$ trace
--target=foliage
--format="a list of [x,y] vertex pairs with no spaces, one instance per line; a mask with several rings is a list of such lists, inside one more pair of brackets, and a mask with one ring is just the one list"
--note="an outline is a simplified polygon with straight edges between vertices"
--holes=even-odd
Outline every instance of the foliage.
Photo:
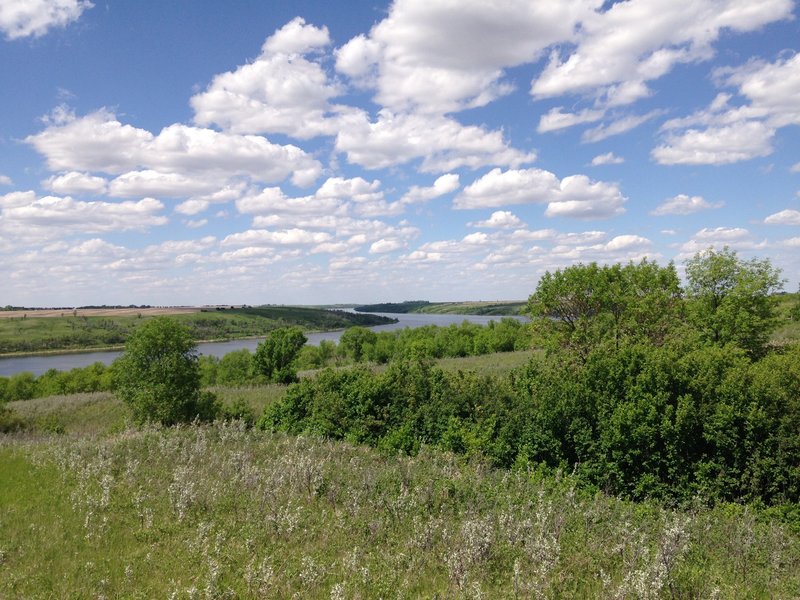
[[767,259],[752,259],[748,261],[739,258],[735,251],[726,247],[719,251],[709,249],[696,255],[686,263],[687,285],[690,324],[699,332],[703,339],[718,345],[734,343],[753,355],[763,354],[771,333],[778,324],[776,309],[777,299],[774,294],[782,289],[783,283],[780,277],[780,270],[773,267]]
[[294,365],[295,360],[307,339],[300,329],[295,327],[277,329],[258,345],[253,360],[255,371],[265,377],[267,381],[278,383],[290,383],[297,380],[296,371]]
[[550,273],[546,271],[528,302],[528,313],[533,319],[537,341],[551,350],[564,349],[584,358],[596,347],[607,343],[617,347],[624,342],[643,339],[656,344],[661,344],[680,315],[680,289],[677,274],[673,265],[662,267],[645,259],[637,264],[598,266],[595,262],[587,265],[580,264]]
[[641,343],[595,349],[582,359],[570,361],[570,355],[551,354],[513,373],[508,380],[460,372],[447,372],[424,361],[395,361],[381,374],[364,369],[329,371],[290,387],[284,398],[266,408],[260,427],[292,433],[307,433],[413,453],[425,443],[466,455],[482,455],[501,468],[528,463],[551,469],[575,470],[582,480],[607,492],[641,500],[649,498],[688,500],[697,495],[711,501],[756,501],[771,504],[800,501],[800,446],[796,433],[800,427],[800,346],[754,361],[735,346],[695,345],[692,340],[655,346]]
[[399,303],[380,303],[357,306],[353,309],[358,312],[377,313],[397,313],[401,314],[417,312],[422,308],[432,304],[427,301],[420,300],[416,301],[406,301]]
[[116,394],[130,407],[134,419],[140,423],[151,421],[167,425],[199,419],[208,420],[215,418],[218,408],[215,397],[210,393],[200,391],[200,375],[196,346],[187,328],[170,317],[158,317],[143,323],[128,340],[125,352],[114,364]]
[[374,345],[377,340],[377,334],[370,330],[360,327],[352,327],[343,332],[339,340],[339,345],[343,350],[346,355],[356,362],[360,362],[364,358],[366,346]]

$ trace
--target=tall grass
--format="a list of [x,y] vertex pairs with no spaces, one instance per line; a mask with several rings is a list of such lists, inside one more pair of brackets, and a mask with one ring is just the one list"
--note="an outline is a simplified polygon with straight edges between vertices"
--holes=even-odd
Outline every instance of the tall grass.
[[167,429],[124,430],[106,437],[8,437],[0,441],[0,591],[0,597],[265,598],[407,598],[430,597],[475,598],[719,598],[796,597],[800,592],[800,535],[747,508],[736,506],[674,510],[576,491],[569,476],[542,479],[535,471],[494,471],[479,462],[465,462],[447,454],[426,450],[415,457],[383,457],[371,449],[316,439],[259,433],[235,423]]

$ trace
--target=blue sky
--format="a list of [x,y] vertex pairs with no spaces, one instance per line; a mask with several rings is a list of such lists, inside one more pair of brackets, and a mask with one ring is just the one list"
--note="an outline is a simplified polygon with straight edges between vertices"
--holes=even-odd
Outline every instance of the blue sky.
[[609,263],[647,258],[678,265],[705,248],[729,246],[745,257],[766,257],[783,270],[789,292],[800,284],[800,30],[794,0],[551,0],[399,0],[395,2],[245,1],[103,2],[97,0],[0,0],[0,305],[307,303],[527,298],[543,272],[581,262]]

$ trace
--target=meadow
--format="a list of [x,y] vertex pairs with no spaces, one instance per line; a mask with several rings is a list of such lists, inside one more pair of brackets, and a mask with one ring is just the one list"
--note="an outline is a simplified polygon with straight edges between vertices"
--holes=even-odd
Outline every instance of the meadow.
[[[569,472],[544,473],[534,468],[494,469],[478,458],[469,459],[425,446],[413,457],[383,452],[361,445],[259,431],[239,421],[179,426],[132,428],[126,406],[107,393],[45,398],[10,404],[22,418],[36,424],[31,430],[0,437],[0,597],[250,598],[279,597],[326,598],[791,598],[800,595],[800,526],[782,510],[723,503],[710,507],[699,498],[680,506],[622,500],[581,485]],[[227,405],[243,398],[257,412],[284,398],[285,385],[213,388]],[[528,357],[526,352],[484,357],[486,373],[503,374]],[[443,361],[450,372],[476,365],[477,357]]]

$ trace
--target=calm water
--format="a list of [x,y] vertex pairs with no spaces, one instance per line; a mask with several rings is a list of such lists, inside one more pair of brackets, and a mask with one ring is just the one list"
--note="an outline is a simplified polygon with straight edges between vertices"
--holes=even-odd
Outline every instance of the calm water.
[[[0,376],[9,376],[19,372],[26,371],[39,375],[50,369],[65,370],[87,366],[97,362],[109,364],[120,355],[122,351],[94,352],[7,358],[0,359]],[[486,324],[492,320],[499,321],[501,317],[495,317],[471,315],[423,314],[391,314],[377,313],[387,317],[399,319],[397,323],[372,327],[373,331],[387,331],[408,327],[412,328],[428,325],[447,326],[453,324],[459,324],[465,320],[478,324]],[[260,340],[252,339],[198,344],[198,348],[201,354],[221,357],[227,353],[244,348],[254,351]],[[338,341],[343,330],[307,334],[308,344],[317,345],[323,340]]]

